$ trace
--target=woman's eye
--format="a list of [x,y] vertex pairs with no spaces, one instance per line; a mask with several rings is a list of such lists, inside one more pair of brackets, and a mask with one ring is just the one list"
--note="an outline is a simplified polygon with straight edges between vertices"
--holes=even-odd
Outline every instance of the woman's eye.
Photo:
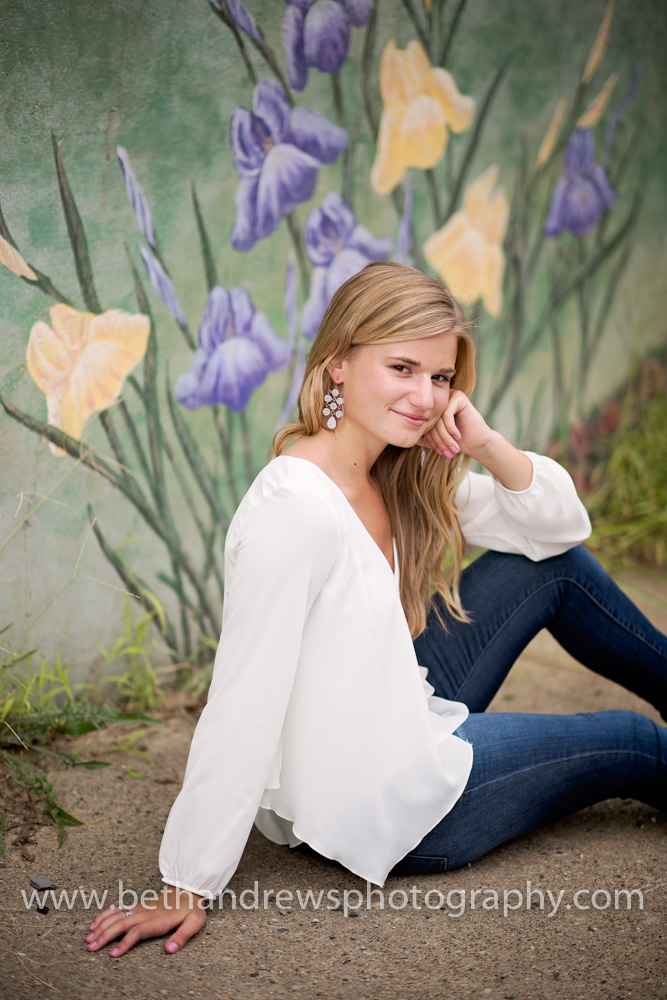
[[434,376],[434,378],[443,384],[447,383],[451,383],[452,376],[447,375],[439,374]]
[[397,371],[401,373],[410,372],[410,370],[407,366],[403,365],[393,365],[392,368]]

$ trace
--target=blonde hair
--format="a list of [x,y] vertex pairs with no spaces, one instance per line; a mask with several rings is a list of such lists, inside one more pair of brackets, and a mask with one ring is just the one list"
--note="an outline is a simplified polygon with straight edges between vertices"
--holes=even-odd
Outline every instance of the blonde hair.
[[[475,382],[475,349],[463,309],[443,283],[411,267],[393,262],[370,263],[341,286],[332,298],[309,353],[298,403],[299,422],[282,427],[274,436],[272,455],[279,456],[292,439],[314,434],[322,427],[323,395],[334,386],[326,366],[348,356],[363,345],[406,341],[448,333],[457,337],[456,373],[450,385],[470,396]],[[383,493],[397,547],[400,569],[400,597],[413,639],[424,630],[433,589],[441,596],[448,611],[459,621],[469,620],[460,602],[458,587],[464,544],[458,521],[455,494],[469,461],[460,453],[447,462],[431,450],[416,446],[408,449],[387,445],[372,468]],[[445,555],[450,552],[454,563],[447,574],[444,568]]]

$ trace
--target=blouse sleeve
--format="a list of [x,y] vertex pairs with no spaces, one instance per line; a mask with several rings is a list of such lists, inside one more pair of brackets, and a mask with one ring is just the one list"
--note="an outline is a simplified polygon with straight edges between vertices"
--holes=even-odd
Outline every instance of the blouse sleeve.
[[533,466],[533,477],[530,486],[522,491],[509,491],[495,477],[470,472],[459,487],[456,497],[459,508],[459,522],[464,536],[469,543],[502,552],[522,554],[536,562],[564,552],[588,538],[592,530],[587,511],[578,496],[572,479],[563,467],[550,458],[527,451]]
[[262,797],[277,749],[298,661],[304,622],[334,563],[337,549],[337,528],[335,515],[324,499],[314,493],[289,493],[279,490],[253,507],[241,525],[228,559],[223,622],[208,699],[193,736],[183,786],[172,807],[161,844],[159,865],[165,882],[210,898],[223,890],[239,864]]

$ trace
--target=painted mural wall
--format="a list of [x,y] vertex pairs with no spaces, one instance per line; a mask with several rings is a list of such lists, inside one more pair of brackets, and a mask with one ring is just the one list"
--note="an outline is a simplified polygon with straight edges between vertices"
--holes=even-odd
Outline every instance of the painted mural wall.
[[272,434],[292,413],[309,345],[335,288],[371,260],[401,260],[441,276],[467,306],[480,354],[476,401],[490,421],[520,446],[544,449],[568,436],[588,411],[622,386],[632,364],[665,343],[665,11],[659,0],[612,1],[424,0],[121,0],[102,5],[77,0],[5,0],[0,15],[2,122],[0,165],[1,482],[0,597],[5,646],[62,655],[85,679],[109,668],[109,650],[124,628],[124,615],[152,620],[167,660],[192,660],[215,645],[222,610],[224,534],[239,498],[268,456]]

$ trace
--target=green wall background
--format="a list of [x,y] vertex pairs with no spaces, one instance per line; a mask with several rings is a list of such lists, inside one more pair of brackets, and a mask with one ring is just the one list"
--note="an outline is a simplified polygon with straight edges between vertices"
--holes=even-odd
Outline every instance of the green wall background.
[[[0,11],[0,90],[1,96],[0,203],[7,226],[24,259],[49,276],[77,308],[83,308],[52,155],[51,133],[57,138],[87,238],[101,308],[138,311],[124,243],[140,269],[141,237],[116,160],[116,145],[125,146],[151,209],[160,244],[194,337],[208,293],[190,192],[195,181],[220,284],[243,284],[281,338],[289,335],[283,303],[287,262],[294,246],[285,223],[245,254],[230,247],[238,179],[230,150],[230,120],[237,105],[251,106],[253,88],[233,36],[204,0],[119,0],[102,5],[78,0],[5,0]],[[0,599],[6,644],[36,647],[51,660],[59,650],[83,680],[106,668],[98,646],[109,647],[121,632],[125,587],[89,532],[88,503],[107,537],[133,571],[152,584],[181,637],[179,600],[155,575],[170,570],[164,548],[133,507],[98,476],[51,452],[45,440],[0,411],[1,480],[0,485]],[[620,79],[595,134],[599,153],[609,117],[626,92],[637,66],[642,70],[639,94],[619,127],[619,143],[626,143],[640,126],[607,228],[612,233],[640,192],[642,209],[625,247],[628,256],[582,400],[572,402],[561,423],[575,421],[621,386],[633,361],[665,343],[665,176],[666,10],[658,0],[617,2],[604,58],[583,104],[587,106],[613,71]],[[499,86],[468,168],[466,184],[493,163],[510,199],[525,146],[532,164],[560,96],[572,98],[606,9],[600,0],[522,3],[517,0],[470,0],[464,6],[447,64],[463,94],[474,96],[478,110],[490,80],[512,51],[514,55]],[[46,420],[45,400],[26,369],[26,350],[33,323],[47,320],[52,301],[37,288],[0,266],[1,392],[13,405],[38,420]],[[354,147],[351,202],[359,221],[376,235],[396,236],[400,219],[391,197],[374,192],[368,180],[376,146],[363,111],[360,68],[367,28],[352,28],[349,54],[339,75],[346,123]],[[522,357],[494,417],[495,425],[518,444],[546,447],[554,429],[552,349],[547,334],[529,356]],[[265,459],[287,387],[287,370],[280,370],[255,392],[246,413],[255,472]],[[388,38],[403,50],[417,32],[400,0],[376,3],[374,52],[369,80],[375,110],[380,113],[379,58]],[[191,352],[142,268],[158,343],[160,379],[167,368],[172,382],[190,366]],[[480,406],[488,399],[491,382],[503,364],[509,333],[501,325],[511,312],[507,293],[498,327],[480,306],[471,304],[481,344]],[[287,64],[281,40],[283,0],[247,0],[247,4],[285,74]],[[206,407],[184,414],[224,495],[225,470]],[[294,101],[335,121],[331,76],[311,68],[307,88]],[[425,172],[411,168],[404,179],[414,184],[413,224],[421,245],[434,229]],[[576,241],[566,233],[545,250],[544,269],[526,306],[531,319],[545,295],[548,269],[566,263]],[[201,541],[177,486],[167,481],[183,545],[199,566],[203,556]],[[341,190],[341,162],[321,168],[314,196],[294,211],[299,230],[327,192]],[[577,365],[578,304],[570,299],[559,313],[567,366]],[[83,439],[105,456],[110,450],[96,416],[87,424]],[[240,485],[246,472],[240,424],[234,424],[235,467]],[[271,76],[266,64],[246,35],[241,35],[258,78]],[[470,139],[470,131],[451,139],[455,172]],[[550,192],[561,170],[562,153],[552,163],[543,191]],[[167,439],[174,441],[160,387],[161,410]],[[621,255],[616,254],[600,273],[607,281]],[[590,289],[591,300],[599,303],[605,281]],[[451,0],[443,6],[446,24],[458,5]],[[445,184],[445,163],[435,167],[436,182]],[[214,549],[222,560],[222,532],[216,532]],[[301,281],[297,297],[301,306],[308,293]],[[421,0],[410,5],[425,20]],[[193,644],[199,630],[189,614]],[[208,515],[197,493],[201,518]],[[211,590],[216,614],[221,603]]]

